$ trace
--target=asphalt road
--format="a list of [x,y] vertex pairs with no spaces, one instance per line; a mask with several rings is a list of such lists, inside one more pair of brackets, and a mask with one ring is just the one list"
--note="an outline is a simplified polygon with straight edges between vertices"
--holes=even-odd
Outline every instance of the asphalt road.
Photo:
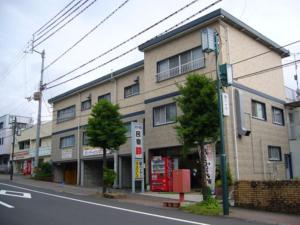
[[260,224],[224,217],[203,217],[182,212],[176,209],[169,209],[149,207],[133,204],[118,202],[119,201],[93,197],[86,197],[54,192],[13,183],[8,181],[0,181],[0,225],[58,225],[62,224],[67,225],[155,225],[180,225],[185,224],[208,225],[243,225]]

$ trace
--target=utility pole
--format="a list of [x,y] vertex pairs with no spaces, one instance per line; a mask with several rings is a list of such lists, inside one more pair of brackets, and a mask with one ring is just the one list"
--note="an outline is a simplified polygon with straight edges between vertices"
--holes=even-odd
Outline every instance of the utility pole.
[[12,120],[13,135],[12,150],[10,164],[10,180],[13,180],[14,167],[13,166],[14,160],[14,156],[15,140],[16,131],[17,123],[17,118],[15,115],[13,122]]
[[37,51],[33,49],[31,50],[41,55],[42,61],[41,68],[40,83],[39,87],[39,91],[34,93],[34,100],[38,101],[38,113],[37,117],[36,136],[36,149],[35,154],[34,167],[35,169],[38,168],[39,160],[39,152],[40,134],[41,118],[42,100],[42,92],[44,88],[43,83],[44,65],[45,55],[45,51],[44,49],[41,53]]
[[224,120],[223,115],[222,90],[222,86],[220,77],[219,62],[219,37],[217,32],[214,33],[215,53],[216,67],[217,81],[217,85],[218,105],[219,113],[220,133],[221,157],[221,168],[222,190],[223,210],[223,214],[225,215],[229,215],[228,191],[227,176],[227,168],[226,155],[224,143]]

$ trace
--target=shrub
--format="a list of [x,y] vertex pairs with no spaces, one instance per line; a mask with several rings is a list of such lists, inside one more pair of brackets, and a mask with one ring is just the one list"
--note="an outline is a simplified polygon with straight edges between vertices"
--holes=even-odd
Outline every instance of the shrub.
[[44,163],[40,163],[39,166],[35,172],[35,177],[34,177],[35,179],[44,180],[50,181],[51,180],[53,175],[52,170],[52,164],[49,162],[42,162]]
[[117,174],[116,173],[114,170],[108,168],[104,168],[103,181],[108,187],[112,187],[113,184],[115,179],[116,179]]
[[[221,176],[220,165],[217,165],[216,168],[216,176],[215,180],[216,179],[215,183],[216,187],[221,187],[222,185],[222,180]],[[232,186],[233,184],[233,180],[230,168],[229,167],[228,165],[227,168],[227,182],[228,186]]]

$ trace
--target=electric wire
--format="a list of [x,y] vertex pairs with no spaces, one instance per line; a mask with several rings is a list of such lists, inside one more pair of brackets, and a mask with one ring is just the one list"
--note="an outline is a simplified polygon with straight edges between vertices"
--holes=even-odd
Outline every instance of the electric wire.
[[[39,42],[37,44],[33,44],[33,48],[35,48],[47,40],[59,31],[64,27],[70,23],[72,21],[86,10],[96,2],[98,0],[95,0],[93,1],[80,11],[74,16],[65,23],[59,27],[54,31]],[[89,1],[87,0],[84,2]]]
[[[140,44],[136,46],[111,59],[110,60],[95,67],[89,70],[74,77],[62,82],[55,85],[49,86],[51,87],[46,87],[46,89],[49,89],[60,85],[73,80],[84,75],[89,73],[106,65],[111,62],[124,56],[137,49]],[[61,79],[66,76],[85,66],[95,60],[95,58],[88,62],[65,74],[64,74],[53,80],[45,84],[45,85],[49,85],[49,84]],[[218,0],[204,8],[199,11],[191,16],[184,20],[185,21],[192,18],[206,10],[223,0]],[[111,51],[112,50],[108,50],[107,53],[105,53],[101,54],[101,57]],[[181,21],[179,24],[180,24],[183,22]],[[162,33],[161,34],[165,33],[165,31]],[[99,55],[98,58],[100,58]]]
[[102,20],[94,27],[77,41],[70,47],[61,54],[44,68],[45,71],[47,69],[59,60],[75,47],[77,45],[93,32],[99,27],[112,16],[125,5],[131,0],[126,0],[114,10],[107,16]]
[[70,2],[61,10],[53,17],[47,22],[34,32],[33,35],[38,34],[36,35],[40,34],[37,32],[39,32],[52,21],[67,8],[76,0],[73,0]]
[[158,21],[152,25],[146,28],[132,36],[126,40],[118,44],[112,48],[104,52],[92,59],[70,71],[66,73],[47,83],[48,84],[50,84],[82,68],[100,58],[106,55],[111,52],[120,47],[139,36],[153,28],[171,17],[175,15],[199,1],[200,0],[195,0],[193,1],[179,9],[169,15]]
[[[34,37],[33,43],[37,42],[39,40],[55,28],[63,22],[79,9],[90,0],[85,0],[82,4],[78,6],[64,18],[56,24],[55,23],[56,21],[52,23],[51,22],[51,27],[53,24],[53,27],[52,27],[47,30],[42,34],[37,38]],[[79,0],[70,10],[82,1],[83,0]]]

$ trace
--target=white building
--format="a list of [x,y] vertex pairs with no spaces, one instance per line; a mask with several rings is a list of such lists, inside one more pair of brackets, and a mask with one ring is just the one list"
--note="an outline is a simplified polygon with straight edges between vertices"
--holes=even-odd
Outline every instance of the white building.
[[286,106],[288,114],[289,138],[290,153],[291,157],[290,161],[287,161],[289,159],[285,159],[286,163],[291,163],[293,168],[292,173],[292,177],[296,178],[300,178],[300,94],[298,90],[298,92],[292,89],[286,87],[286,92],[288,104],[287,102]]
[[5,173],[9,172],[9,162],[11,158],[12,144],[13,140],[13,136],[12,123],[16,117],[16,126],[18,130],[26,128],[30,125],[31,125],[33,121],[32,118],[28,117],[13,115],[8,115],[8,114],[1,117],[0,118],[0,172]]

